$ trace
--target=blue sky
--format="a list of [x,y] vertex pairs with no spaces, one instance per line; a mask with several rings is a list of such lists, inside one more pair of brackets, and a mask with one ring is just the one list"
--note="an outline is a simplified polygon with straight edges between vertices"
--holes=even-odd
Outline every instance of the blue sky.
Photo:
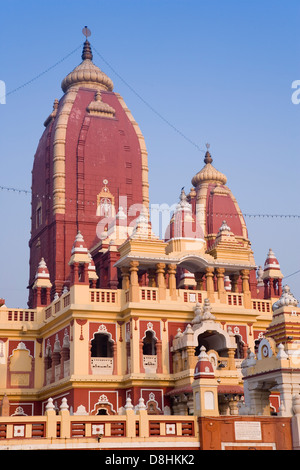
[[[273,249],[279,260],[284,275],[288,276],[300,269],[299,243],[300,235],[300,219],[292,217],[250,217],[249,214],[300,215],[299,176],[300,106],[292,103],[292,82],[300,79],[299,40],[300,0],[149,0],[71,1],[65,0],[48,2],[12,0],[1,4],[2,25],[0,33],[2,48],[0,80],[5,81],[7,94],[6,105],[0,105],[0,186],[30,189],[33,157],[44,128],[42,124],[51,111],[54,99],[62,96],[61,81],[81,60],[82,29],[86,24],[92,31],[91,42],[101,56],[94,53],[94,62],[113,79],[116,91],[121,94],[143,132],[148,150],[149,166],[150,200],[153,204],[174,204],[178,199],[181,187],[190,188],[193,175],[202,168],[204,143],[209,142],[215,166],[227,176],[228,184],[244,213],[257,265],[263,264],[269,248]],[[8,306],[26,307],[28,274],[30,226],[30,195],[0,189],[1,251],[0,296],[5,298]],[[285,280],[300,301],[300,273]]]

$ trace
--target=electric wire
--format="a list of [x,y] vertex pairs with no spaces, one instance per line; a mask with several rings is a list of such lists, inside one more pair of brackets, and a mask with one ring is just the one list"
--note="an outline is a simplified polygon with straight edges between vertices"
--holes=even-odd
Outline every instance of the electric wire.
[[[73,50],[61,59],[54,64],[35,76],[31,79],[19,86],[5,93],[5,98],[6,97],[14,93],[27,86],[38,79],[63,62],[77,51],[82,47],[82,44],[78,46]],[[4,99],[4,96],[0,97],[0,102],[3,97]]]
[[183,138],[192,145],[200,152],[205,153],[206,151],[188,137],[174,125],[159,112],[147,101],[122,77],[108,61],[104,58],[102,54],[99,53],[95,47],[91,43],[92,49],[101,59],[112,71],[138,98],[155,114]]

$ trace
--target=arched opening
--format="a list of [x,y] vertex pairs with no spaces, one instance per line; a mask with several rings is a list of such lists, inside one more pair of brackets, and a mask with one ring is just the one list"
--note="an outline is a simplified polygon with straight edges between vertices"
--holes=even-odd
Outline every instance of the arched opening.
[[96,333],[92,341],[91,342],[91,357],[113,358],[113,342],[108,334],[102,333]]
[[108,410],[105,408],[99,408],[97,412],[97,415],[108,415]]
[[219,355],[223,357],[228,357],[228,352],[225,339],[221,334],[215,331],[206,331],[201,334],[199,334],[198,339],[198,344],[195,349],[195,356],[198,356],[200,353],[200,349],[203,345],[205,348],[207,352],[212,349],[218,352]]
[[244,343],[240,335],[235,335],[235,338],[237,347],[235,353],[235,358],[238,359],[243,359],[244,357]]
[[155,355],[157,354],[156,347],[157,340],[155,337],[155,333],[152,331],[148,330],[143,340],[143,355],[147,355],[147,356],[151,355]]

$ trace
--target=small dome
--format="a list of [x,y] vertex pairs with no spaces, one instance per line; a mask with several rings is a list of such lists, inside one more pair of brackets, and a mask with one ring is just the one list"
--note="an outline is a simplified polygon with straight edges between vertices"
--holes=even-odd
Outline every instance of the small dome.
[[111,79],[95,65],[92,61],[92,53],[89,41],[85,40],[82,56],[83,61],[71,72],[64,78],[61,85],[63,92],[66,92],[71,86],[76,85],[80,85],[85,86],[89,85],[109,91],[113,91],[113,83]]
[[200,353],[198,357],[198,361],[194,370],[194,379],[196,380],[200,378],[214,378],[215,376],[213,366],[209,359],[207,354],[206,353],[206,349],[203,345],[200,349]]
[[44,258],[41,258],[40,262],[38,266],[35,278],[38,279],[49,279],[50,277],[48,269],[46,264]]
[[71,253],[84,253],[84,254],[88,253],[88,251],[82,235],[80,231],[79,230],[76,236],[72,249]]
[[192,179],[192,183],[194,187],[196,187],[200,184],[204,182],[207,182],[218,183],[222,185],[225,185],[227,181],[227,177],[222,173],[217,170],[212,164],[212,158],[208,150],[205,155],[204,161],[206,164]]
[[264,271],[271,269],[276,269],[280,270],[280,266],[278,261],[274,253],[270,247],[265,263],[264,264]]

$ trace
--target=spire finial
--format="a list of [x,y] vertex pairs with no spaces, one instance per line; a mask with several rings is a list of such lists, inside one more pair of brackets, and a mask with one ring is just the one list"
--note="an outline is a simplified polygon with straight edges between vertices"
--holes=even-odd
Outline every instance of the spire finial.
[[91,36],[91,32],[87,26],[85,26],[82,30],[83,35],[86,37],[86,41],[88,37]]
[[84,43],[82,55],[82,60],[86,60],[87,59],[92,60],[93,58],[91,47],[90,43],[87,38],[90,36],[91,36],[91,32],[86,25],[82,30],[82,32],[86,38],[86,40]]
[[204,162],[205,164],[212,163],[213,160],[209,151],[210,145],[209,143],[206,143],[206,146],[207,150],[205,155]]

